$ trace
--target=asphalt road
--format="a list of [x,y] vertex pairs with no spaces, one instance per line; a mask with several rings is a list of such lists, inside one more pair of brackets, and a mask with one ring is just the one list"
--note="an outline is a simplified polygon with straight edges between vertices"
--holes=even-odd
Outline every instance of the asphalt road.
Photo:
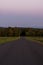
[[39,45],[41,44],[35,42],[29,41],[22,37],[23,38],[21,38],[18,40],[7,43],[4,45],[0,45],[0,65],[43,65],[43,45]]

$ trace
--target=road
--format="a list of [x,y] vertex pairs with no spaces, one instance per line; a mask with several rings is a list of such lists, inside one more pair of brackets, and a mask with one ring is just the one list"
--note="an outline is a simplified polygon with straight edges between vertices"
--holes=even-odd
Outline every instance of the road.
[[43,45],[42,45],[38,43],[27,40],[26,39],[22,37],[23,38],[19,38],[21,39],[15,41],[9,42],[3,45],[0,45],[0,65],[43,65]]

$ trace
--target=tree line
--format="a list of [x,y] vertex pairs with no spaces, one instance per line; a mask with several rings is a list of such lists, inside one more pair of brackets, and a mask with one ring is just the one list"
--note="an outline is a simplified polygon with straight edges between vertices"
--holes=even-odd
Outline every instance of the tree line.
[[22,36],[43,36],[43,29],[31,28],[26,28],[14,27],[7,27],[9,28],[0,27],[0,37],[9,37]]

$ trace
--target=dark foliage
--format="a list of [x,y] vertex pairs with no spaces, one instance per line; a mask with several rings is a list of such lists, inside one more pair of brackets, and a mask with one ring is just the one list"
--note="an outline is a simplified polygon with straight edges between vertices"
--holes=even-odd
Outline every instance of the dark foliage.
[[14,28],[10,27],[6,28],[2,27],[0,27],[0,37],[11,37],[15,36],[13,37],[18,36],[43,36],[43,29],[31,28],[25,28],[13,27]]

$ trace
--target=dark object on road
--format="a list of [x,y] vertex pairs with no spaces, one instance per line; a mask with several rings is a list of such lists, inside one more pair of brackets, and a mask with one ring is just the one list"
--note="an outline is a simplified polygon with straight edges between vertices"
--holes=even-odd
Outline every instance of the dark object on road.
[[25,31],[22,31],[20,35],[21,36],[26,36],[26,35]]

